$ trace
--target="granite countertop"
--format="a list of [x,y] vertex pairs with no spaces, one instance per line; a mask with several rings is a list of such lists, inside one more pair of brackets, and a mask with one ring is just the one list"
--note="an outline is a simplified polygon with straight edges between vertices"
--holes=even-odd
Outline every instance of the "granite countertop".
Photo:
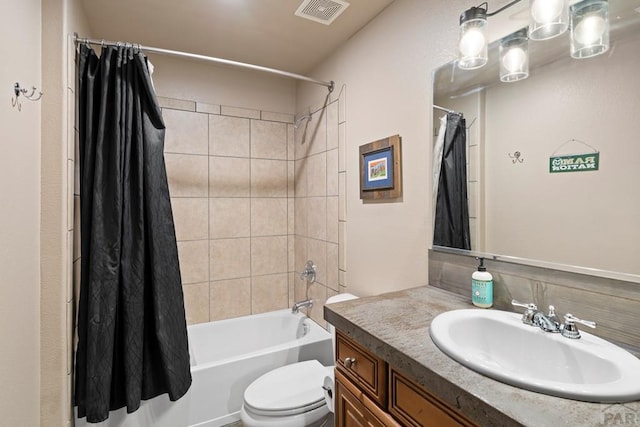
[[327,321],[403,373],[481,426],[590,426],[627,425],[640,426],[640,401],[622,404],[601,404],[578,401],[550,396],[525,390],[493,380],[467,368],[451,359],[439,350],[429,337],[429,324],[435,316],[445,311],[473,307],[468,299],[456,294],[432,287],[426,286],[371,297],[325,305],[324,316]]

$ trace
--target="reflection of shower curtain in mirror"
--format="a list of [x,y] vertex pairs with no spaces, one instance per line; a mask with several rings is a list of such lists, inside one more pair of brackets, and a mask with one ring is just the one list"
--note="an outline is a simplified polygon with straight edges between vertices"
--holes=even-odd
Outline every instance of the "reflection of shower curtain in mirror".
[[444,115],[439,119],[440,123],[433,151],[433,159],[432,163],[433,167],[432,181],[433,185],[432,196],[432,227],[434,226],[435,218],[435,212],[437,197],[441,165],[442,163],[442,156],[444,144],[444,139],[446,131],[447,119],[447,115]]
[[170,400],[175,400],[186,394],[191,382],[186,324],[176,242],[163,153],[164,127],[144,55],[130,46],[104,47],[100,59],[90,47],[81,45],[79,57],[79,120],[81,215],[81,286],[78,310],[78,345],[75,364],[75,400],[80,418],[86,416],[88,422],[99,422],[107,419],[110,410],[126,407],[128,413],[137,410],[141,401],[167,392]]
[[462,115],[454,113],[448,113],[442,156],[436,203],[436,209],[434,231],[434,245],[471,250],[470,240],[467,192],[466,151],[466,122]]

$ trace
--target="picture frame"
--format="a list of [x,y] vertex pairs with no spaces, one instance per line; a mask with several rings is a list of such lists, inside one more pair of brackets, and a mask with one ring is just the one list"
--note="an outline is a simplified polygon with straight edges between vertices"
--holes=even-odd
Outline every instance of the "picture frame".
[[401,144],[401,138],[398,134],[363,145],[359,147],[360,179],[360,197],[363,201],[368,200],[383,200],[396,199],[402,196]]

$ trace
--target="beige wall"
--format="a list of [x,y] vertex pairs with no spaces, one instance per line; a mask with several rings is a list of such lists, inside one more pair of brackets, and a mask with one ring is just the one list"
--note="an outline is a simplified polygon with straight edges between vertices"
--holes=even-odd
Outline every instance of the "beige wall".
[[[432,135],[431,86],[431,73],[437,66],[454,58],[457,39],[457,24],[460,11],[476,3],[468,1],[460,2],[454,7],[445,2],[418,0],[397,0],[380,15],[345,44],[311,74],[317,78],[336,81],[337,87],[346,86],[346,180],[347,196],[346,261],[348,268],[346,283],[348,290],[359,295],[367,295],[427,284],[427,249],[431,243],[431,219],[430,184]],[[402,136],[403,198],[401,202],[381,204],[363,204],[359,197],[358,146],[395,134]],[[298,106],[312,104],[323,96],[323,89],[299,83]]]
[[39,322],[40,292],[39,240],[40,222],[40,134],[41,102],[32,102],[19,97],[22,108],[12,107],[9,101],[15,81],[28,90],[35,86],[42,90],[40,54],[41,50],[41,21],[40,0],[30,0],[18,2],[0,2],[0,14],[2,21],[0,28],[0,54],[4,60],[0,70],[0,86],[6,96],[0,106],[0,139],[4,145],[4,153],[0,160],[0,189],[4,202],[4,207],[0,212],[0,238],[2,242],[0,260],[2,283],[0,287],[0,334],[4,341],[3,349],[0,353],[0,378],[3,384],[0,394],[0,412],[3,425],[38,425],[39,420],[40,364]]

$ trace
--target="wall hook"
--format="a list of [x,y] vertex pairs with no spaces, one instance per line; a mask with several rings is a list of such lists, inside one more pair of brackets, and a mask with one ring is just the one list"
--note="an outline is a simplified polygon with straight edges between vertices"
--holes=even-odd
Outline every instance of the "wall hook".
[[521,154],[519,151],[515,151],[512,155],[511,153],[508,154],[511,159],[513,159],[512,162],[513,163],[515,164],[516,162],[521,163],[525,160],[522,157],[521,159]]
[[20,112],[21,110],[21,104],[19,101],[19,96],[21,95],[25,98],[32,101],[36,101],[40,100],[43,95],[43,92],[37,90],[35,86],[32,86],[30,93],[29,90],[24,88],[21,88],[19,82],[15,82],[14,89],[15,97],[12,98],[11,102],[13,107],[17,107]]

